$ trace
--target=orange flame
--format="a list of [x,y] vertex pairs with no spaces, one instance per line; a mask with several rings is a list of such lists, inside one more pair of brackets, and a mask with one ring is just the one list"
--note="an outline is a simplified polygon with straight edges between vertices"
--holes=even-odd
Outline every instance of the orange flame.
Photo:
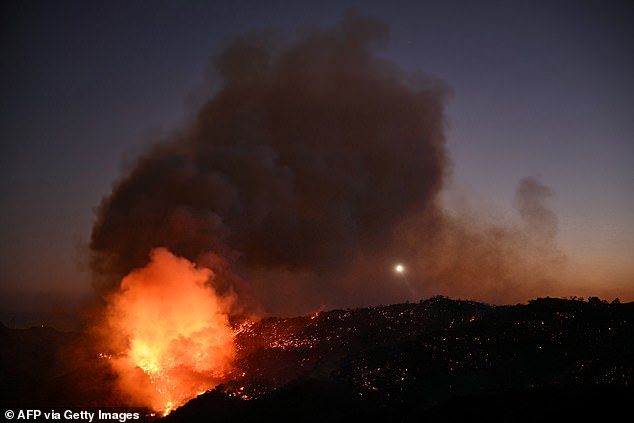
[[122,345],[123,352],[111,361],[118,375],[121,389],[137,401],[165,414],[203,392],[214,387],[230,372],[235,352],[234,336],[228,320],[228,313],[233,297],[220,297],[208,283],[214,277],[211,270],[197,267],[186,259],[177,257],[163,247],[151,251],[151,261],[146,267],[135,270],[122,279],[120,290],[111,297],[107,317],[111,332],[113,345]]

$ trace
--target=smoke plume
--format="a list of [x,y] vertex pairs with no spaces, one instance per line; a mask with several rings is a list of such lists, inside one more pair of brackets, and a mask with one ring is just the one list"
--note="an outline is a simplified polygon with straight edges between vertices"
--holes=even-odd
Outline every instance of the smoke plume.
[[[489,227],[445,214],[436,201],[449,167],[445,143],[444,102],[448,88],[441,82],[418,74],[412,75],[377,57],[376,50],[388,39],[385,27],[378,21],[347,15],[338,29],[309,32],[298,41],[284,44],[256,37],[241,37],[228,44],[213,63],[220,84],[187,128],[147,149],[122,177],[99,207],[91,238],[92,266],[101,279],[101,289],[114,289],[125,274],[148,263],[149,252],[158,246],[213,270],[218,292],[235,291],[243,306],[280,314],[298,313],[317,308],[403,300],[414,295],[443,293],[480,298],[504,298],[504,294],[528,280],[516,276],[531,267],[524,255],[524,236],[514,229]],[[518,206],[527,223],[548,237],[555,236],[552,215],[540,204],[550,191],[533,180],[525,180],[518,189]],[[394,259],[408,260],[408,271],[399,278],[391,274]]]

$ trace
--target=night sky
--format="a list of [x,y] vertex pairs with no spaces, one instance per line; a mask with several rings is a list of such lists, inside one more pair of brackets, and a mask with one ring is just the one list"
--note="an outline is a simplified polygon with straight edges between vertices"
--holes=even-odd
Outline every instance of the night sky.
[[347,10],[382,20],[389,29],[389,40],[378,54],[409,72],[418,71],[443,81],[452,91],[446,103],[447,145],[452,167],[442,196],[447,209],[478,214],[483,220],[517,222],[514,193],[519,180],[530,175],[553,191],[548,204],[558,217],[556,243],[566,256],[565,281],[556,294],[607,297],[634,301],[634,103],[634,7],[627,1],[436,2],[406,1],[232,2],[173,1],[131,2],[3,2],[0,29],[1,132],[0,179],[0,308],[35,311],[60,307],[92,292],[86,250],[97,207],[122,172],[147,145],[185,125],[214,89],[215,78],[209,64],[231,37],[254,30],[270,30],[293,39],[307,28],[331,28],[339,23]]

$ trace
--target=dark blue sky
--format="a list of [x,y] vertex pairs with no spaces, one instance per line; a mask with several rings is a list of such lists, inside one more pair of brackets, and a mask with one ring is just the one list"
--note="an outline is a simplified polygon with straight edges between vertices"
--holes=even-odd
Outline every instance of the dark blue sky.
[[151,141],[183,124],[210,91],[208,63],[230,37],[250,30],[271,28],[292,37],[307,27],[333,27],[351,6],[359,13],[382,19],[390,28],[390,40],[381,54],[409,71],[418,70],[445,81],[453,90],[447,106],[447,141],[453,162],[453,178],[444,195],[450,207],[462,204],[495,219],[514,220],[513,195],[520,178],[535,175],[556,193],[550,204],[559,217],[558,243],[569,257],[571,273],[585,275],[569,294],[599,293],[634,300],[634,266],[631,259],[634,243],[634,10],[630,2],[602,1],[452,2],[358,1],[280,2],[254,1],[208,2],[145,1],[131,2],[3,1],[0,29],[1,133],[0,178],[0,295],[14,304],[26,293],[88,292],[90,276],[81,261],[81,246],[88,239],[96,207],[119,175],[121,167]]

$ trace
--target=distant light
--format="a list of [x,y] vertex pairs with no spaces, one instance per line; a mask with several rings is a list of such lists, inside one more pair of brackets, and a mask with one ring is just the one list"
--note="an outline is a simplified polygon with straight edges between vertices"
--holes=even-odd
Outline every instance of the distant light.
[[395,272],[401,274],[406,270],[402,264],[397,264],[394,268]]

